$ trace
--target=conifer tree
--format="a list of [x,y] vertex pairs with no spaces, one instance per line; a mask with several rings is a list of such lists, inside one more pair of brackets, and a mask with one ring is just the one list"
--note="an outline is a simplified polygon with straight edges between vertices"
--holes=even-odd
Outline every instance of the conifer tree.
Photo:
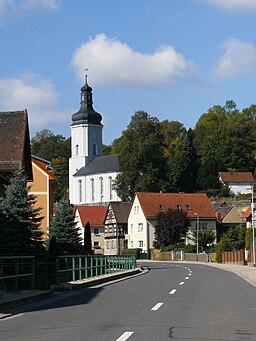
[[40,216],[41,208],[33,208],[36,201],[36,196],[29,193],[30,187],[26,185],[26,178],[22,171],[15,171],[10,179],[10,185],[6,186],[5,197],[1,203],[2,210],[6,213],[8,218],[15,221],[16,228],[14,230],[17,244],[24,246],[24,250],[20,250],[21,254],[32,255],[36,255],[42,253],[44,250],[42,238],[43,232],[40,227],[43,217]]
[[91,235],[91,229],[90,224],[88,221],[86,225],[85,224],[84,233],[84,250],[85,254],[89,254],[89,256],[92,252],[92,248]]
[[81,238],[79,230],[75,221],[74,210],[73,206],[70,204],[69,200],[65,195],[59,202],[57,206],[57,210],[55,216],[53,217],[52,224],[50,230],[50,238],[55,237],[56,241],[61,253],[76,254],[80,252],[82,244],[81,243]]

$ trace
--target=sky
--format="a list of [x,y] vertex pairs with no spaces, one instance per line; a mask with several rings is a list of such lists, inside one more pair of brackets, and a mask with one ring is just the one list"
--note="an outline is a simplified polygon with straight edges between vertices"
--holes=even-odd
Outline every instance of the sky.
[[85,75],[88,74],[88,83],[93,89],[93,105],[95,110],[103,115],[103,144],[111,144],[113,140],[121,136],[136,111],[143,110],[160,120],[178,121],[188,129],[193,129],[200,117],[215,105],[224,106],[227,100],[234,100],[239,110],[246,108],[256,103],[256,0],[4,0],[0,0],[0,111],[12,111],[28,109],[30,132],[31,137],[43,129],[48,129],[54,133],[70,137],[71,115],[80,109],[80,90],[85,81]]

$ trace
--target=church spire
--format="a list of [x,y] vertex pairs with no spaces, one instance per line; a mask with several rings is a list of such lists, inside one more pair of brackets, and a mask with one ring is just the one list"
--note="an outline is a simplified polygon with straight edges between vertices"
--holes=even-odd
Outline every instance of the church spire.
[[97,112],[93,109],[92,90],[92,89],[88,84],[87,78],[87,74],[86,73],[85,79],[85,83],[83,87],[81,89],[81,96],[80,107],[79,111],[72,115],[72,121],[73,121],[72,125],[85,124],[94,124],[101,125],[102,116]]

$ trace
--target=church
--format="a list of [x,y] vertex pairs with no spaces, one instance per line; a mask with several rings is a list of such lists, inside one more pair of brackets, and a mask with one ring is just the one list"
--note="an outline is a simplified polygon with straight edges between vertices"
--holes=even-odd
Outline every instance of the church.
[[118,171],[118,155],[102,156],[102,132],[103,126],[101,122],[102,118],[101,114],[95,111],[93,107],[92,89],[88,84],[86,75],[84,86],[81,89],[80,110],[72,115],[71,134],[71,157],[69,160],[69,196],[71,204],[78,205],[99,205],[106,206],[111,201],[121,201],[114,189],[114,184]]

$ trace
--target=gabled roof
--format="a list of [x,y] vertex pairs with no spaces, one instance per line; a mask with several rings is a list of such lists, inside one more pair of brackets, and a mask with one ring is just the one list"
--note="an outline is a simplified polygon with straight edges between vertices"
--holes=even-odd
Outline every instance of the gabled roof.
[[19,170],[24,169],[25,173],[29,180],[33,179],[31,158],[30,139],[29,134],[28,117],[27,112],[25,109],[24,111],[4,112],[0,112],[0,171],[5,172],[11,172],[15,170]]
[[110,155],[108,156],[96,157],[90,161],[87,165],[83,167],[74,174],[74,176],[82,176],[87,175],[98,174],[103,173],[118,172],[118,156],[116,155]]
[[251,217],[251,206],[249,206],[245,212],[241,215],[241,218],[247,218]]
[[52,169],[50,161],[40,158],[36,156],[32,155],[32,162],[36,165],[44,172],[49,176],[49,180],[55,181],[55,178],[52,172]]
[[251,184],[254,182],[254,178],[252,173],[250,172],[219,172],[219,179],[225,183],[232,182],[238,182],[245,183],[247,182]]
[[210,202],[206,194],[200,194],[196,193],[194,194],[172,193],[152,193],[136,192],[135,197],[137,196],[145,216],[148,219],[155,219],[157,214],[162,211],[163,212],[169,209],[182,209],[187,215],[189,219],[197,219],[197,215],[201,219],[210,219],[215,220],[216,218],[215,214],[210,204]]
[[76,208],[80,216],[81,221],[83,226],[84,226],[89,222],[91,227],[103,227],[104,225],[104,221],[106,213],[106,207],[100,206],[81,206],[77,205]]
[[126,224],[128,219],[129,214],[131,209],[132,203],[128,202],[110,202],[109,207],[111,206],[112,209],[114,213],[116,219],[116,223],[119,224]]

